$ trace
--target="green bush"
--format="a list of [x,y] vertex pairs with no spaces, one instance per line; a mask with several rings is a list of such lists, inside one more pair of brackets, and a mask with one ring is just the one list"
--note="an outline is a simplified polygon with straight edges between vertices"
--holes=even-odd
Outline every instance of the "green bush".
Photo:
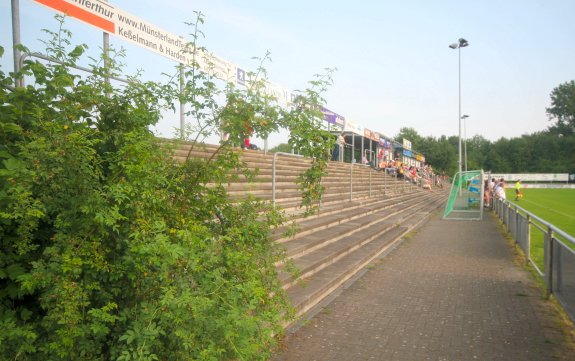
[[[269,239],[270,229],[282,222],[282,215],[267,203],[251,199],[231,203],[223,187],[240,173],[250,174],[227,142],[209,160],[189,158],[183,165],[174,162],[169,143],[160,141],[147,129],[159,120],[161,111],[181,97],[189,104],[188,116],[198,121],[187,134],[205,135],[231,124],[232,139],[240,139],[241,123],[247,121],[258,136],[283,126],[292,129],[291,142],[314,156],[314,167],[300,187],[310,190],[307,205],[314,203],[309,197],[320,197],[319,180],[332,144],[321,131],[311,132],[321,119],[312,106],[322,98],[311,89],[298,109],[282,110],[261,92],[261,81],[243,93],[242,112],[228,112],[216,105],[217,90],[210,76],[189,70],[183,98],[173,84],[143,83],[134,77],[128,85],[112,86],[105,76],[116,75],[119,69],[94,66],[95,74],[82,79],[69,69],[84,53],[85,45],[68,50],[70,34],[61,28],[48,43],[48,54],[64,61],[64,65],[28,61],[22,71],[31,86],[12,89],[13,78],[0,71],[0,330],[0,359],[7,360],[241,360],[266,359],[292,310],[278,282],[274,264],[284,257]],[[241,95],[241,90],[227,88],[228,100]]]

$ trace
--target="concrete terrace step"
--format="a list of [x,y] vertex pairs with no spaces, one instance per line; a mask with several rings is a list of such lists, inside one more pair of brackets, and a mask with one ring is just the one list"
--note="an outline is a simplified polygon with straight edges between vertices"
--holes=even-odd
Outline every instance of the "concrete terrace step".
[[[348,249],[371,239],[386,230],[391,226],[395,226],[404,220],[408,216],[418,211],[425,206],[424,202],[413,202],[407,205],[398,204],[389,209],[382,209],[364,216],[348,220],[344,223],[340,223],[328,228],[320,229],[309,235],[285,243],[287,254],[301,271],[304,272],[304,277],[309,274],[309,269],[305,268],[310,264],[310,259],[314,259],[314,265],[323,262],[334,254],[336,249]],[[280,279],[284,281],[290,278],[283,273],[280,265]],[[328,259],[330,263],[334,260]],[[324,255],[327,251],[328,255]]]
[[312,276],[302,280],[287,291],[288,297],[295,308],[297,316],[301,316],[317,305],[334,292],[343,284],[371,262],[375,258],[380,254],[395,240],[400,237],[408,231],[406,227],[397,227],[383,234],[374,240],[355,252],[348,254],[340,259],[335,263],[330,264]]
[[[292,255],[292,261],[301,274],[302,279],[308,278],[327,266],[336,262],[342,257],[366,244],[378,236],[397,227],[398,224],[389,220],[381,220],[371,226],[360,231],[356,230],[362,223],[351,221],[339,226],[335,231],[344,231],[345,233],[336,239],[326,240],[324,235],[310,235],[310,241],[315,239],[316,247],[310,248],[304,253]],[[279,268],[279,278],[282,285],[286,289],[294,285],[294,280],[291,274]]]
[[[373,201],[373,200],[378,198],[379,196],[375,194],[369,195],[369,192],[358,192],[354,191],[353,201],[350,201],[349,192],[341,193],[329,193],[324,195],[321,202],[321,210],[330,209],[333,207],[338,207],[342,204],[353,202],[360,202],[360,203]],[[300,197],[296,199],[294,198],[288,199],[276,198],[276,204],[282,207],[287,214],[297,218],[303,211],[300,207],[301,201]],[[404,194],[402,190],[395,191],[391,190],[380,196],[382,197],[397,197],[395,196],[408,197],[412,193],[405,192]],[[418,191],[417,193],[413,191],[413,195],[419,195],[429,193],[429,192]],[[316,218],[313,216],[308,219]]]
[[[225,187],[228,193],[233,198],[243,197],[246,193],[254,195],[255,194],[261,195],[262,199],[272,199],[273,184],[270,182],[254,182],[252,183],[233,183]],[[301,199],[301,193],[298,185],[294,182],[276,182],[275,189],[275,195],[276,199],[297,197]],[[372,184],[370,189],[370,184],[364,184],[353,187],[353,192],[354,198],[364,194],[369,197],[380,197],[384,196],[382,188],[376,184]],[[334,195],[341,196],[346,195],[349,200],[350,186],[343,184],[322,184],[325,188],[324,197],[328,197]]]
[[[340,178],[328,178],[322,180],[322,185],[325,189],[325,195],[336,194],[349,194],[350,190],[355,194],[366,193],[368,196],[371,190],[372,196],[393,191],[400,187],[390,183],[386,184],[380,181],[365,182],[361,183],[358,179],[351,190],[349,184]],[[245,192],[258,193],[269,193],[267,198],[271,198],[273,186],[271,179],[256,178],[254,182],[248,182],[244,180],[232,183],[226,186],[226,189],[230,195],[241,197]],[[277,180],[275,185],[276,189],[276,198],[282,198],[282,192],[286,191],[295,192],[299,192],[299,187],[296,181],[299,174],[292,177],[280,174],[276,174]],[[411,187],[408,184],[405,188]]]
[[[431,212],[443,203],[444,198],[438,197],[434,202],[420,207],[416,212],[410,212],[408,216],[403,216],[403,223],[383,223],[383,231],[376,235],[371,234],[372,240],[364,241],[349,252],[343,253],[324,263],[312,272],[308,271],[306,275],[298,281],[289,280],[287,292],[289,298],[296,310],[296,315],[301,316],[320,303],[348,280],[353,277],[370,262],[392,247],[400,238],[423,222]],[[314,262],[311,258],[304,261],[310,263]],[[306,270],[315,266],[305,266]],[[305,265],[302,260],[300,265]]]
[[307,234],[311,231],[318,231],[334,225],[366,215],[376,211],[387,209],[397,204],[408,202],[413,198],[422,197],[418,194],[411,194],[404,196],[393,195],[380,198],[375,197],[366,201],[358,201],[342,203],[341,202],[332,207],[324,207],[318,215],[298,221],[298,232],[293,238],[284,238],[283,234],[287,226],[283,228],[278,228],[270,238],[278,242],[287,242]]
[[[376,258],[389,249],[404,235],[422,222],[447,199],[447,191],[434,188],[430,192],[380,171],[358,164],[328,162],[327,175],[322,178],[322,185],[325,189],[319,212],[306,218],[302,218],[301,195],[296,179],[312,165],[309,159],[285,155],[275,155],[275,171],[273,170],[274,154],[265,154],[261,151],[238,149],[239,159],[256,174],[252,182],[240,173],[236,180],[224,186],[232,202],[252,196],[265,201],[271,201],[273,197],[272,173],[276,176],[275,191],[275,204],[284,210],[289,219],[285,225],[274,230],[270,236],[271,240],[276,242],[278,247],[284,247],[290,262],[299,269],[299,279],[286,271],[283,264],[277,264],[278,278],[300,317],[324,300]],[[219,148],[215,145],[201,146],[183,142],[175,149],[174,160],[182,162],[189,156],[196,158],[207,159]],[[294,221],[296,225],[296,234],[289,238],[284,235]]]

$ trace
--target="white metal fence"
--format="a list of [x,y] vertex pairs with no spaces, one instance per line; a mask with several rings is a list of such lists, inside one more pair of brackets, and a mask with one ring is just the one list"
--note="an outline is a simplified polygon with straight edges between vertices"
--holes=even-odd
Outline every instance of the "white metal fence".
[[[538,217],[518,206],[506,201],[497,200],[493,202],[495,212],[503,222],[517,243],[523,251],[527,259],[535,268],[544,281],[548,292],[554,294],[574,322],[575,319],[575,238],[548,222]],[[539,256],[542,251],[542,260]]]

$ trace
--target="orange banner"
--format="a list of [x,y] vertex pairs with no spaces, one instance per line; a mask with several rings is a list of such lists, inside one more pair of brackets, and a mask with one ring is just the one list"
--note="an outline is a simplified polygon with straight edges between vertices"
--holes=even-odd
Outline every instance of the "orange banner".
[[[99,28],[109,33],[115,33],[114,23],[113,22],[89,12],[81,8],[67,2],[63,0],[34,0],[37,2],[53,9],[64,13],[68,15],[76,18],[89,24]],[[93,3],[96,5],[101,7],[101,4]],[[107,10],[102,7],[103,12]]]

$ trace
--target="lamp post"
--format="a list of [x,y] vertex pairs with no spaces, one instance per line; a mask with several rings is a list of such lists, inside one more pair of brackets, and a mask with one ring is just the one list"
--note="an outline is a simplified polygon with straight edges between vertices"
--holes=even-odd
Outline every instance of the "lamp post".
[[464,115],[460,118],[463,119],[463,123],[464,137],[463,135],[464,141],[464,163],[465,167],[464,168],[466,173],[467,171],[467,155],[466,144],[467,140],[466,135],[466,118],[470,117],[468,115]]
[[[458,119],[459,135],[458,154],[459,152],[458,161],[458,169],[461,178],[462,166],[462,153],[461,130],[461,47],[467,47],[469,44],[466,39],[460,38],[457,43],[454,43],[448,46],[452,49],[458,49],[459,55],[459,92],[458,90],[459,98],[459,115]],[[459,182],[461,187],[461,180],[460,182]]]

